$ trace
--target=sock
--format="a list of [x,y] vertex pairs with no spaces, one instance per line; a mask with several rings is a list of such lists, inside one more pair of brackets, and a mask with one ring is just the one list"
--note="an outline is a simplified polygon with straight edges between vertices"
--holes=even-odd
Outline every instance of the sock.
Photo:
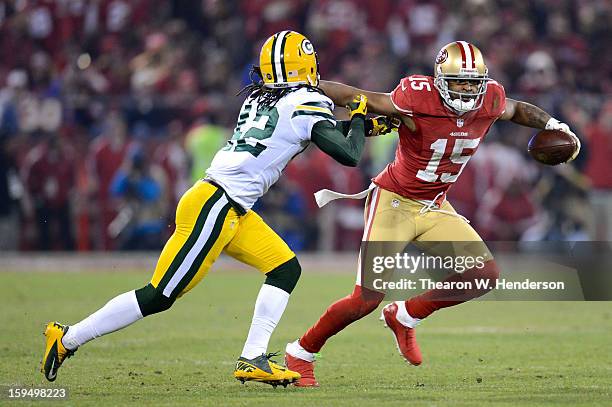
[[286,345],[286,353],[296,358],[302,359],[302,360],[310,362],[314,362],[315,358],[314,354],[305,350],[299,343],[299,339],[293,342]]
[[[408,313],[412,318],[422,319],[439,309],[454,306],[486,294],[490,289],[494,288],[495,282],[499,276],[499,270],[496,265],[495,261],[491,260],[484,263],[484,268],[473,268],[462,273],[455,274],[445,280],[449,282],[468,281],[472,283],[472,290],[437,289],[431,290],[412,298],[405,302],[405,306]],[[488,280],[489,289],[480,289],[476,288],[475,280],[479,279]]]
[[327,340],[353,322],[372,312],[383,300],[384,294],[356,285],[352,294],[341,299],[332,304],[319,319],[301,338],[299,343],[307,352],[314,353],[319,352]]
[[407,311],[406,306],[406,301],[395,301],[398,308],[398,313],[397,311],[396,319],[403,325],[410,328],[414,328],[420,323],[421,319],[412,317]]
[[289,300],[290,294],[279,288],[267,284],[263,284],[256,300],[254,313],[250,329],[241,356],[247,359],[252,359],[266,352],[270,338],[284,311]]
[[91,315],[76,324],[70,326],[67,333],[62,339],[62,343],[68,350],[73,350],[93,339],[120,329],[125,327],[143,318],[134,290],[120,295],[112,299],[100,309]]

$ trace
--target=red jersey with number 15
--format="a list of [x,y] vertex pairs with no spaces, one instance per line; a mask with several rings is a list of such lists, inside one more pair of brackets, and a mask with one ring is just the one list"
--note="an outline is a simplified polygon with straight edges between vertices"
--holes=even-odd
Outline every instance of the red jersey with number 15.
[[423,200],[432,200],[442,192],[446,192],[457,179],[491,126],[505,110],[505,92],[503,86],[494,81],[489,82],[482,106],[477,110],[458,115],[445,106],[430,76],[414,75],[402,79],[391,95],[392,102],[399,111],[411,117],[417,128],[413,131],[403,124],[399,127],[399,143],[394,161],[372,180],[378,186],[408,198]]

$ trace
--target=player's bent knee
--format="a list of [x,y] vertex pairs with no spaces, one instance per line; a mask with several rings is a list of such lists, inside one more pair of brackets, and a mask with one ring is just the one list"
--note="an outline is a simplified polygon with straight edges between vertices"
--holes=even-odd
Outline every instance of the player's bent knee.
[[265,284],[274,286],[283,290],[290,294],[296,286],[301,274],[301,267],[296,257],[293,258],[272,270],[266,274]]
[[367,288],[356,285],[352,294],[348,297],[352,305],[350,309],[349,319],[357,320],[369,314],[377,308],[384,298],[384,294]]
[[[470,281],[479,280],[487,282],[480,285],[481,288],[475,289],[473,294],[471,296],[475,298],[483,295],[492,290],[496,286],[496,282],[500,275],[500,271],[495,261],[491,260],[484,263],[483,267],[479,268],[473,268],[465,272],[463,276],[463,281]],[[474,282],[474,286],[477,286]]]
[[383,301],[384,297],[384,293],[368,289],[367,287],[356,286],[353,295],[360,295],[363,300],[362,313],[368,314],[377,308],[379,304]]
[[162,292],[155,287],[153,287],[150,283],[142,288],[135,291],[139,307],[143,316],[146,316],[164,311],[170,308],[174,302],[174,299],[164,296]]

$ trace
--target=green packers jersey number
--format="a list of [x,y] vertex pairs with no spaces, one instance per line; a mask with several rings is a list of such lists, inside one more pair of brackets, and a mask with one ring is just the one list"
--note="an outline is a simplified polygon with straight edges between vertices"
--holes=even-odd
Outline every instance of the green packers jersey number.
[[274,131],[278,122],[278,110],[274,107],[259,107],[256,102],[252,101],[244,104],[240,112],[238,121],[231,139],[223,150],[238,151],[236,152],[245,151],[251,153],[255,158],[267,147],[256,140],[265,140],[270,137]]

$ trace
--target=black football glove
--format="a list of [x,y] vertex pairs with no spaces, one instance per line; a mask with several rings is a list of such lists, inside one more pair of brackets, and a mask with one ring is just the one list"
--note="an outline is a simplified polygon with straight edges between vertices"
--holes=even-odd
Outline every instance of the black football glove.
[[359,94],[349,103],[345,106],[349,111],[350,116],[351,120],[355,115],[362,115],[363,118],[365,118],[367,111],[367,98],[365,95]]
[[366,134],[366,137],[374,137],[387,134],[394,130],[398,129],[401,123],[401,122],[398,118],[385,116],[377,116],[373,118],[366,120],[366,126],[365,130]]

